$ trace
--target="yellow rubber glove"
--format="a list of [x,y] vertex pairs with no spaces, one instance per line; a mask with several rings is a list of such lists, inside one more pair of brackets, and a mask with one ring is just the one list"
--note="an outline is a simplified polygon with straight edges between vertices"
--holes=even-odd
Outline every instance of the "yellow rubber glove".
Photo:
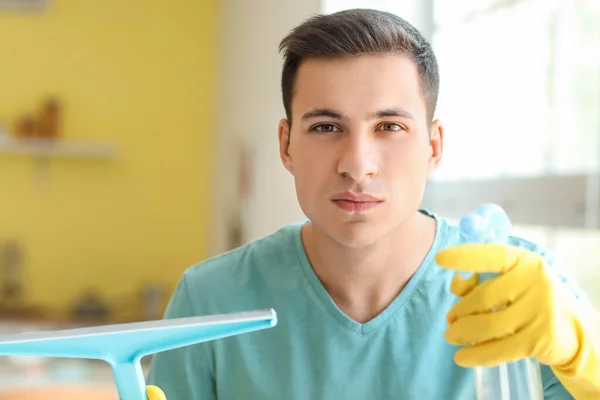
[[550,366],[559,380],[576,399],[600,399],[600,316],[587,302],[577,299],[546,265],[542,256],[520,247],[495,244],[465,244],[444,249],[436,255],[436,261],[440,266],[457,271],[469,271],[477,273],[489,272],[500,273],[498,277],[478,283],[477,275],[465,280],[456,275],[452,283],[451,290],[455,295],[462,297],[447,314],[449,326],[444,337],[449,343],[464,346],[455,354],[455,361],[463,367],[492,366],[527,358],[537,358],[540,363]]
[[162,390],[159,387],[151,385],[147,385],[147,394],[148,400],[166,400],[166,397]]

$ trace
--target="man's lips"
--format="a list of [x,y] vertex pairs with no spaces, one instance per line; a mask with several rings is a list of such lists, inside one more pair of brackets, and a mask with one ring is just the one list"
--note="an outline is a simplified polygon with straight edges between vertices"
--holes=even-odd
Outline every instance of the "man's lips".
[[341,209],[347,212],[358,213],[364,212],[376,207],[384,201],[370,194],[361,193],[343,192],[345,193],[340,193],[332,197],[332,201]]
[[369,194],[365,193],[343,192],[344,193],[339,193],[333,196],[332,199],[334,201],[343,200],[347,201],[360,202],[381,202],[381,199]]

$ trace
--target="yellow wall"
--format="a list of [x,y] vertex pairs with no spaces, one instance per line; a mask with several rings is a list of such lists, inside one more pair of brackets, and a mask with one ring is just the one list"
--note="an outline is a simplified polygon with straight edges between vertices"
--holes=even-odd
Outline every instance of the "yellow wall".
[[[45,95],[56,93],[65,103],[64,136],[68,138],[113,141],[119,148],[118,158],[110,161],[54,159],[50,161],[46,185],[36,182],[34,164],[30,157],[0,154],[0,240],[16,238],[26,247],[27,302],[46,305],[63,313],[83,290],[94,287],[116,304],[134,295],[143,283],[159,281],[172,290],[183,269],[205,257],[209,222],[210,170],[214,127],[217,0],[50,0],[48,11],[36,14],[0,13],[0,122],[12,124],[20,114],[37,109]],[[123,305],[121,314],[130,313]]]

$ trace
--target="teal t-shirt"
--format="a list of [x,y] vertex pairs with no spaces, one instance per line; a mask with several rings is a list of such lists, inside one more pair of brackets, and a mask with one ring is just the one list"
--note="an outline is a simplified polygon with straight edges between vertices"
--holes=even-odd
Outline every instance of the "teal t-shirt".
[[[161,387],[169,400],[292,400],[444,399],[475,400],[474,371],[456,365],[452,359],[457,348],[444,341],[444,332],[447,327],[446,314],[457,299],[448,289],[454,273],[436,265],[434,259],[436,253],[443,248],[461,243],[465,240],[457,227],[430,213],[438,221],[433,245],[420,267],[397,298],[378,316],[364,324],[353,321],[337,307],[312,269],[302,244],[300,233],[301,224],[287,226],[266,237],[192,267],[185,271],[167,309],[165,318],[218,314],[273,308],[277,312],[278,324],[273,328],[203,343],[160,353],[153,356],[147,383]],[[545,400],[572,399],[547,366],[542,368]],[[519,238],[511,238],[511,243],[542,253],[538,246]]]

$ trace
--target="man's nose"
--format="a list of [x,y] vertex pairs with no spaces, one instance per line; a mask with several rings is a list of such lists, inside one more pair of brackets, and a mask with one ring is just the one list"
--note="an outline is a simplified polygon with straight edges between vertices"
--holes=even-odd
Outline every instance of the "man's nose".
[[376,153],[375,148],[374,138],[365,134],[349,134],[344,138],[344,142],[340,151],[340,155],[338,165],[338,172],[343,175],[351,178],[357,182],[362,182],[365,178],[375,176],[377,173]]

